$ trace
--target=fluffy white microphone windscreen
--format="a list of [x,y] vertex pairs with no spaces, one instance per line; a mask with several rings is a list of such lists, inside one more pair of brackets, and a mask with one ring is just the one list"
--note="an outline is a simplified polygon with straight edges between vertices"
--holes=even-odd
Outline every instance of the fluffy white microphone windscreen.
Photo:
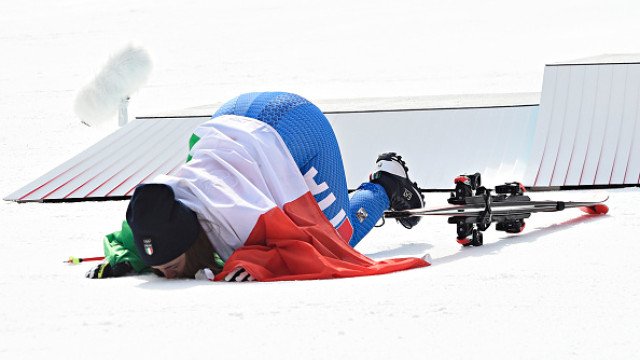
[[94,79],[83,87],[77,95],[75,103],[75,113],[85,125],[96,126],[114,117],[118,111],[121,101],[128,98],[146,82],[150,74],[152,65],[151,58],[145,49],[132,45],[128,45],[111,57],[100,72],[96,75]]

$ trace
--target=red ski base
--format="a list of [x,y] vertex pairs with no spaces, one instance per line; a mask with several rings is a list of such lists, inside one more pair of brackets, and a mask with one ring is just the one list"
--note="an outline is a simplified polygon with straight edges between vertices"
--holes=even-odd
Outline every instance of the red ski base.
[[607,206],[603,204],[598,204],[596,205],[580,207],[579,209],[584,212],[588,214],[607,214],[609,210],[608,206]]

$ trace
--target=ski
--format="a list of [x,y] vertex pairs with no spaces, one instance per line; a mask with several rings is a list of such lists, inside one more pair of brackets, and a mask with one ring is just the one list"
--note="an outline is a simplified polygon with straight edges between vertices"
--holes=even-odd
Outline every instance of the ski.
[[524,219],[529,218],[532,213],[560,211],[571,208],[578,208],[588,214],[606,214],[609,209],[604,203],[608,200],[608,194],[589,201],[534,201],[524,195],[525,189],[521,183],[513,182],[498,186],[492,190],[481,186],[481,176],[478,172],[472,175],[462,175],[455,179],[456,188],[447,201],[452,205],[444,207],[413,209],[385,212],[385,218],[395,218],[417,216],[448,216],[448,222],[457,225],[457,242],[464,246],[481,246],[483,242],[482,231],[486,230],[492,223],[496,222],[496,230],[511,233],[519,233],[524,229],[525,225]]
[[[519,213],[530,213],[560,211],[571,208],[579,208],[583,211],[591,214],[606,213],[604,202],[608,201],[608,195],[595,201],[546,201],[514,200],[494,201],[490,205],[494,215],[503,215]],[[483,212],[486,208],[485,204],[476,204],[458,205],[435,208],[426,208],[395,211],[391,210],[384,213],[385,218],[393,218],[413,216],[426,216],[430,215],[451,216],[471,216],[478,215]]]

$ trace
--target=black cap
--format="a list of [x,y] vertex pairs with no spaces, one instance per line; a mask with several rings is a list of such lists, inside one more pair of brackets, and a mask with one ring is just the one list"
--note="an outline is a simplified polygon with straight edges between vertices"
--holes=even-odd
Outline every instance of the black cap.
[[163,184],[143,184],[136,187],[127,210],[126,219],[133,233],[134,241],[140,256],[144,263],[149,266],[158,266],[169,262],[186,252],[195,242],[198,236],[200,228],[196,213],[190,209],[180,201],[175,198],[175,193],[170,186]]

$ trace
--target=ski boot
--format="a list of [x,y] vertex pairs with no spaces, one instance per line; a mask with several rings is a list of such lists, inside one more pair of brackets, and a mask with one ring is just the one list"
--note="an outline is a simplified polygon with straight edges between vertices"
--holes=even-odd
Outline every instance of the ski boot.
[[[389,198],[391,210],[404,210],[424,207],[424,197],[416,183],[410,180],[407,173],[408,169],[401,157],[394,152],[387,152],[379,155],[376,162],[377,169],[370,175],[370,181],[380,185],[384,188]],[[397,218],[398,222],[408,229],[417,225],[420,220],[420,216],[412,216],[410,217]]]

